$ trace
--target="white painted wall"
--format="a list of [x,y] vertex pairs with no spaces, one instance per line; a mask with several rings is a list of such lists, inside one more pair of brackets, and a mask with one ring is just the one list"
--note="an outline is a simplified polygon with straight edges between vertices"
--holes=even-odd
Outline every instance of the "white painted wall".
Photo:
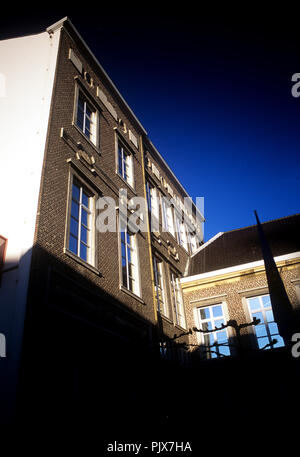
[[[16,386],[21,349],[28,282],[40,183],[51,100],[60,35],[60,28],[51,35],[47,32],[26,37],[0,41],[0,185],[0,234],[8,239],[6,260],[0,288],[0,332],[6,336],[6,358],[0,358],[0,423],[5,422],[13,411]],[[12,271],[4,272],[12,267]]]

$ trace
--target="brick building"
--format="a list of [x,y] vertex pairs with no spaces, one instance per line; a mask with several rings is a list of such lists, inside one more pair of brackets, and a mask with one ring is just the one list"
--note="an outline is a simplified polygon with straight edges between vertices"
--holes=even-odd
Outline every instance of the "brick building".
[[[260,324],[245,326],[240,329],[239,342],[235,330],[232,326],[215,333],[207,333],[195,332],[191,337],[191,344],[195,344],[200,355],[204,358],[214,358],[236,354],[239,349],[248,349],[277,348],[285,346],[274,320],[269,294],[268,286],[257,226],[252,226],[227,232],[221,232],[201,246],[194,255],[190,258],[188,275],[181,279],[188,324],[188,328],[209,329],[220,327],[227,322],[234,320],[238,326],[253,322],[253,318],[260,319]],[[300,307],[300,242],[299,238],[300,220],[300,215],[295,215],[264,223],[263,228],[293,308],[296,312]],[[273,339],[277,339],[277,343],[272,344]]]
[[[201,411],[205,413],[204,423],[213,423],[216,417],[220,417],[221,433],[225,430],[225,435],[233,449],[239,446],[237,436],[242,436],[248,447],[256,452],[258,444],[264,449],[275,448],[286,439],[292,441],[297,435],[295,422],[291,419],[299,407],[298,385],[300,377],[299,360],[299,345],[292,347],[300,338],[299,314],[300,310],[300,215],[297,214],[261,224],[293,310],[294,340],[285,342],[279,333],[279,320],[275,321],[261,245],[256,225],[218,234],[202,245],[190,259],[187,275],[181,279],[188,328],[194,329],[190,335],[190,348],[193,368],[191,386],[195,385],[194,380],[199,380],[199,390],[205,394],[201,396]],[[191,416],[191,428],[197,424]],[[267,436],[272,436],[272,440],[265,440]]]
[[[253,389],[259,370],[264,380],[268,380],[268,368],[286,389],[286,383],[276,370],[278,360],[290,370],[272,315],[263,263],[255,226],[221,234],[203,244],[202,224],[203,216],[194,204],[185,205],[184,199],[189,195],[150,140],[146,131],[69,20],[65,18],[39,34],[0,42],[0,60],[6,62],[5,77],[2,81],[0,146],[1,150],[0,189],[3,197],[0,230],[0,333],[6,337],[6,357],[0,357],[1,392],[1,421],[43,428],[55,424],[101,429],[102,436],[118,439],[123,432],[155,430],[154,438],[159,439],[167,429],[174,441],[182,430],[197,437],[201,430],[208,439],[216,412],[226,411],[230,430],[243,416],[247,388],[259,394],[259,388]],[[299,307],[299,215],[264,224],[278,266],[294,308]],[[137,214],[134,203],[139,197],[146,203],[146,209],[137,219],[138,230],[124,222]],[[241,326],[239,339],[234,326],[207,334],[188,329],[208,329],[225,324],[230,320]],[[278,339],[273,351],[250,351],[242,360],[240,351],[273,345],[273,339]],[[258,315],[262,318],[260,326],[242,326]],[[116,230],[106,230],[110,222]],[[188,359],[195,363],[184,365]]]
[[[2,213],[10,216],[1,221],[1,277],[0,300],[1,332],[6,335],[7,357],[0,360],[1,380],[2,421],[9,422],[15,415],[15,399],[18,391],[17,417],[37,423],[36,417],[63,422],[77,421],[79,416],[96,418],[100,409],[108,425],[146,418],[159,408],[158,419],[164,422],[169,403],[167,398],[162,404],[162,391],[153,387],[158,372],[170,385],[168,389],[176,396],[178,387],[172,384],[164,367],[185,364],[186,356],[183,343],[187,343],[186,320],[179,280],[184,273],[188,258],[202,243],[202,215],[192,202],[188,208],[183,205],[188,194],[149,139],[146,131],[69,20],[65,18],[36,35],[7,40],[0,42],[0,59],[6,63],[4,96],[1,101],[1,194],[5,196],[14,181],[9,199],[2,204]],[[124,222],[136,213],[130,203],[139,196],[147,202],[146,211],[136,220],[137,231]],[[14,127],[16,118],[21,119],[17,135]],[[116,225],[114,230],[106,230],[108,221]],[[181,412],[183,404],[171,407]]]

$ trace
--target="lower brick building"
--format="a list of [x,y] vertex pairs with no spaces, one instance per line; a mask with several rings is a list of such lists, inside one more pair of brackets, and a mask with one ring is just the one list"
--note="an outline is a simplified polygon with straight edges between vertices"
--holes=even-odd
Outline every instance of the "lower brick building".
[[[189,275],[181,279],[188,324],[188,328],[194,328],[210,330],[215,327],[220,327],[228,321],[234,321],[237,326],[243,326],[240,330],[240,335],[236,335],[236,330],[232,326],[215,333],[194,332],[191,338],[191,343],[198,346],[199,356],[206,359],[234,355],[240,350],[271,348],[278,348],[285,345],[279,333],[273,315],[259,236],[256,225],[223,233],[221,232],[201,246],[197,252],[191,256],[189,267]],[[298,311],[300,307],[300,241],[299,237],[300,223],[300,215],[296,215],[264,223],[263,228],[282,279],[294,310]],[[261,319],[258,325],[244,326],[256,319]],[[273,339],[277,339],[277,343],[272,343]]]
[[258,230],[256,225],[218,234],[202,245],[195,254],[191,256],[188,275],[181,280],[188,326],[191,330],[190,339],[190,351],[193,369],[193,380],[190,384],[195,388],[197,379],[199,388],[204,394],[201,400],[201,408],[209,421],[222,414],[226,425],[226,434],[234,436],[234,429],[245,435],[245,439],[249,445],[255,447],[256,431],[263,428],[266,435],[276,433],[272,443],[283,438],[284,434],[291,439],[295,431],[295,424],[289,419],[299,407],[297,387],[300,379],[299,353],[300,327],[299,323],[300,303],[300,214],[266,222],[261,225],[271,250],[294,313],[294,341],[285,342],[279,332],[278,327],[280,323],[275,321]]

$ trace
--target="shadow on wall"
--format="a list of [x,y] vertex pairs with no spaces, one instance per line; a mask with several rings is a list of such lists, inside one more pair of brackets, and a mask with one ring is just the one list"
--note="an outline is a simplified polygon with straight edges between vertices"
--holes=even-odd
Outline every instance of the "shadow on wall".
[[282,426],[282,418],[287,417],[293,408],[298,408],[299,364],[290,358],[285,350],[252,352],[247,355],[199,362],[198,360],[187,366],[181,366],[176,360],[170,361],[160,357],[159,341],[164,338],[159,327],[147,321],[39,246],[34,246],[32,260],[32,272],[29,291],[16,416],[11,428],[16,433],[20,431],[37,436],[50,433],[53,441],[61,434],[69,437],[74,445],[79,437],[96,441],[101,455],[103,443],[123,440],[136,442],[140,440],[165,441],[191,441],[194,450],[209,450],[217,434],[218,440],[225,439],[232,434],[245,433],[245,427],[263,428],[266,433],[273,433]]
[[149,433],[154,422],[160,428],[167,428],[173,417],[181,416],[186,408],[185,402],[173,400],[178,396],[178,386],[185,383],[185,369],[180,364],[176,348],[178,342],[173,342],[173,356],[171,361],[161,357],[159,342],[169,338],[161,333],[161,326],[153,324],[113,297],[75,270],[39,246],[34,246],[32,256],[32,270],[29,287],[17,411],[13,426],[19,429],[40,430],[50,429],[55,423],[55,428],[62,428],[101,431],[101,435],[106,436],[117,433],[118,437]]
[[4,335],[5,351],[1,348],[0,367],[0,425],[8,423],[12,420],[17,387],[17,383],[21,354],[25,313],[26,298],[26,294],[28,283],[28,276],[31,260],[32,250],[28,250],[25,254],[20,257],[6,259],[0,273],[0,333]]

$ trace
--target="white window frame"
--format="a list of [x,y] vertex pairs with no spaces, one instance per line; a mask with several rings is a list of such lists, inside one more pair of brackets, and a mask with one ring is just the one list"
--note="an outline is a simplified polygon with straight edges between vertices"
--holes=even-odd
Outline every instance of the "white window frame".
[[158,232],[159,232],[159,201],[158,192],[157,188],[148,181],[146,183],[146,189],[147,201],[150,219],[150,227],[151,231]]
[[[141,291],[140,285],[139,266],[138,250],[137,239],[137,234],[130,233],[126,227],[122,227],[122,230],[119,231],[120,253],[120,282],[121,286],[137,296],[140,297]],[[125,275],[126,280],[124,281],[124,276],[123,266],[126,268]],[[129,272],[130,264],[133,268],[133,272]],[[125,264],[123,265],[123,259],[125,260]],[[129,257],[131,258],[131,262],[129,262]],[[129,236],[129,242],[127,241]],[[132,285],[131,287],[130,282]]]
[[188,245],[187,231],[188,231],[186,226],[183,221],[181,224],[181,233],[182,245],[187,252],[189,252]]
[[191,253],[193,254],[197,251],[200,246],[200,242],[198,237],[197,234],[192,234],[188,231],[187,230],[188,236],[188,243],[190,246]]
[[162,218],[162,226],[164,231],[167,231],[172,234],[173,237],[175,237],[174,220],[173,213],[173,209],[171,205],[168,201],[167,197],[161,195]]
[[180,215],[175,212],[175,224],[177,236],[177,239],[180,246],[182,246],[188,253],[188,249],[187,232],[186,227],[184,223],[185,222],[182,222]]
[[[90,142],[98,149],[99,147],[99,110],[96,106],[91,100],[91,99],[81,87],[76,83],[75,103],[74,110],[74,116],[73,123],[79,131],[83,134],[86,139]],[[83,113],[83,126],[79,125],[78,121],[78,117],[79,103],[80,97],[84,100]],[[91,112],[91,119],[90,119],[92,127],[90,134],[87,134],[87,130],[86,125],[88,117],[87,108],[90,108]]]
[[[230,338],[231,336],[228,327],[221,330],[217,330],[214,332],[205,333],[199,332],[198,335],[198,343],[205,348],[205,357],[209,359],[219,357],[226,357],[231,355],[231,349],[229,345]],[[216,321],[224,320],[224,325],[226,325],[228,320],[227,309],[225,303],[222,301],[216,301],[210,302],[205,301],[201,306],[197,306],[194,311],[195,311],[195,320],[199,329],[204,330],[204,324],[211,324],[211,330],[214,328],[220,328],[222,325],[215,325]],[[228,345],[229,354],[222,354],[222,346],[213,346],[218,340],[218,335],[222,332],[226,332],[226,337]],[[222,311],[222,316],[213,316],[213,307],[221,307]],[[209,313],[209,318],[201,318],[201,312],[205,309],[207,309]],[[209,340],[213,339],[213,342],[208,345],[205,339],[208,335]]]
[[[157,311],[167,317],[169,317],[168,303],[167,303],[165,283],[165,271],[163,262],[156,256],[154,254],[153,258],[154,278],[155,301],[156,300]],[[159,298],[161,293],[161,299]]]
[[134,174],[133,159],[133,155],[128,148],[123,143],[118,137],[117,140],[117,172],[122,179],[132,188],[134,188]]
[[174,320],[175,324],[185,329],[186,327],[186,320],[182,294],[180,284],[179,278],[176,273],[172,270],[170,270],[170,277],[171,293],[173,308]]
[[[64,251],[76,257],[82,262],[94,267],[95,265],[95,192],[80,178],[74,173],[71,173],[69,187],[69,194],[66,231],[66,247]],[[72,226],[71,228],[72,219],[78,224],[77,235],[76,237],[71,234]],[[79,188],[79,201],[76,201],[73,195],[73,184]],[[80,253],[81,243],[87,247],[87,258],[85,259]],[[70,241],[71,237],[77,240],[76,252],[70,248]],[[72,202],[78,205],[78,218],[75,217],[74,212],[72,215]],[[89,238],[86,243],[82,238],[82,233],[83,228],[86,229],[89,234]],[[88,198],[88,206],[85,205],[82,197],[84,191]],[[86,224],[82,221],[84,212],[87,213],[87,218],[88,224]]]
[[[247,309],[252,323],[254,317],[256,313],[261,313],[262,317],[260,324],[256,325],[253,325],[253,333],[255,337],[256,341],[257,347],[261,349],[266,345],[264,343],[260,347],[259,340],[263,341],[263,338],[266,344],[270,344],[273,339],[277,339],[277,343],[274,347],[284,347],[284,342],[278,331],[278,327],[275,321],[268,320],[268,316],[267,313],[271,311],[273,316],[271,300],[269,306],[265,306],[263,301],[264,297],[270,297],[268,292],[253,295],[246,297]],[[259,307],[251,309],[251,298],[253,300],[255,299],[259,302]],[[258,331],[265,326],[265,335],[258,336]],[[265,349],[269,349],[273,348],[272,344]],[[277,333],[274,333],[275,325],[277,329]]]

